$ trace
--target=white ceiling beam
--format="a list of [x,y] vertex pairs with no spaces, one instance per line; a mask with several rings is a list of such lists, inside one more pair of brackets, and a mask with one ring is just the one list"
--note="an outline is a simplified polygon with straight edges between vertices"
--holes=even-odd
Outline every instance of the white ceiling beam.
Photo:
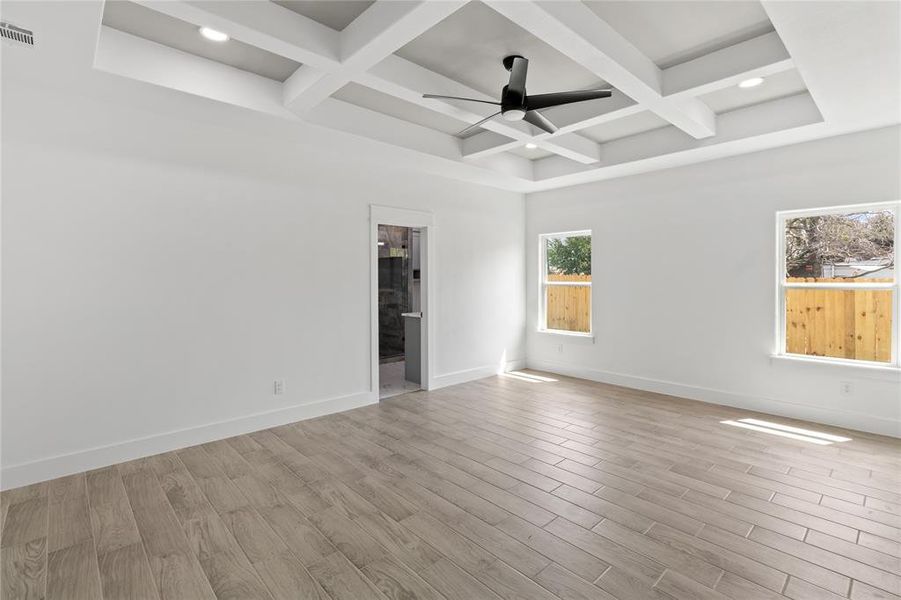
[[198,26],[207,26],[227,34],[232,38],[248,44],[313,67],[330,70],[338,67],[340,63],[340,37],[338,32],[317,22],[271,2],[258,2],[243,0],[219,2],[208,2],[176,0],[134,0],[137,4]]
[[450,135],[341,100],[329,97],[304,116],[304,120],[311,123],[366,137],[406,148],[455,160],[460,160],[461,156],[458,142]]
[[535,143],[538,147],[583,164],[595,164],[602,158],[599,144],[587,138],[573,134],[554,135],[541,134],[548,137],[537,136],[538,140],[534,135],[526,139],[536,139]]
[[[456,138],[429,128],[415,124],[375,111],[333,98],[328,98],[308,113],[306,121],[357,136],[375,140],[406,149],[444,158],[452,161],[461,162],[460,146]],[[519,160],[494,161],[492,168],[500,167],[505,174],[532,180],[532,161],[522,157],[514,157]]]
[[[392,55],[366,72],[359,75],[356,81],[378,91],[415,104],[425,107],[468,123],[473,123],[500,109],[484,104],[462,102],[453,104],[441,100],[422,98],[423,93],[433,93],[468,97],[497,103],[497,99],[396,55]],[[524,123],[509,123],[509,128],[518,127],[523,134],[528,131]]]
[[369,7],[340,33],[340,65],[335,69],[323,70],[307,65],[302,65],[286,83],[284,100],[287,107],[293,111],[303,113],[309,110],[354,79],[355,75],[364,72],[386,58],[466,4],[469,0],[451,0],[436,2],[421,0],[417,2],[378,1]]
[[299,115],[303,115],[344,86],[351,80],[339,70],[332,72],[320,70],[303,64],[284,82],[283,95],[283,101],[286,108]]
[[663,70],[663,90],[665,98],[695,97],[733,86],[746,79],[753,77],[765,77],[789,70],[795,65],[793,61],[777,33],[771,32],[751,39],[710,53],[695,59]]
[[95,54],[93,66],[99,70],[253,110],[257,112],[297,121],[297,117],[285,109],[281,101],[281,85],[276,81],[239,69],[184,52],[102,25]]
[[659,116],[695,138],[711,137],[716,133],[715,115],[705,103],[693,98],[663,100],[662,72],[656,65],[609,25],[581,2],[521,2],[505,0],[486,0],[487,5],[550,45]]
[[524,142],[490,131],[486,131],[471,136],[462,140],[461,146],[463,156],[468,159],[478,159],[515,149],[523,146]]
[[302,106],[300,99],[306,94],[313,94],[312,90],[316,87],[322,85],[321,81],[326,77],[336,78],[335,72],[323,70],[307,65],[302,65],[293,72],[282,84],[283,94],[283,104],[287,109],[292,110],[298,114],[302,112]]
[[553,187],[606,178],[599,173],[617,176],[642,172],[653,169],[668,168],[699,161],[742,153],[759,141],[769,147],[781,145],[795,136],[800,129],[823,124],[822,116],[810,95],[805,92],[724,113],[720,118],[717,136],[701,140],[689,138],[672,127],[658,129],[611,141],[602,145],[602,160],[599,166],[592,168],[579,167],[571,162],[549,157],[535,161],[535,176],[541,187]]
[[566,105],[543,111],[559,128],[558,132],[567,133],[574,132],[643,112],[647,110],[625,95],[615,93],[608,99],[598,101]]

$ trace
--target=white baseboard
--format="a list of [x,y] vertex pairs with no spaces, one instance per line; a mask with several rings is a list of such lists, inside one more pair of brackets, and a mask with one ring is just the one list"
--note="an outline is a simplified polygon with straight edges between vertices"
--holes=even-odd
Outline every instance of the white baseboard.
[[832,409],[755,396],[667,381],[568,365],[551,361],[527,359],[528,368],[646,391],[655,392],[725,406],[804,420],[856,430],[895,437],[901,437],[901,423],[895,420],[850,410]]
[[377,394],[368,391],[240,417],[233,419],[145,437],[6,467],[0,473],[0,489],[9,489],[33,483],[173,450],[338,412],[349,410],[378,402]]
[[495,365],[488,365],[454,372],[437,376],[432,379],[432,384],[430,389],[434,390],[449,386],[468,382],[498,374],[499,373],[517,370],[525,368],[526,362],[523,358],[519,360],[507,361],[503,366]]
[[[0,489],[5,490],[134,459],[157,454],[289,423],[352,409],[379,402],[377,394],[369,391],[245,416],[230,420],[150,436],[6,467],[0,471]],[[501,369],[498,365],[489,365],[433,377],[432,389],[436,389],[488,377],[503,371],[517,370],[525,367],[525,360],[508,361]]]

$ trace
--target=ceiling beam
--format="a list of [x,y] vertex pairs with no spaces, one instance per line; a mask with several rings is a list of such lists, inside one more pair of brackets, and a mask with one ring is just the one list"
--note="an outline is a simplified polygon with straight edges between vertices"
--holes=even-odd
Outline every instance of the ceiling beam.
[[581,2],[521,2],[505,0],[486,0],[486,4],[502,15],[558,50],[646,108],[695,138],[711,137],[716,133],[715,115],[706,104],[694,98],[682,98],[663,101],[662,71],[633,45]]
[[140,81],[157,85],[282,118],[298,120],[291,112],[285,109],[281,101],[281,85],[271,79],[201,57],[185,53],[164,45],[102,25],[94,57],[94,68]]
[[451,0],[439,2],[420,1],[416,2],[375,2],[341,32],[339,40],[340,54],[340,63],[337,68],[324,70],[308,65],[303,65],[286,81],[284,103],[292,111],[303,113],[309,110],[354,79],[354,76],[371,68],[466,4],[469,0]]
[[[392,55],[357,78],[357,82],[388,95],[425,107],[468,123],[473,123],[498,110],[488,105],[468,102],[452,103],[435,99],[423,98],[423,93],[433,93],[467,97],[496,103],[497,99],[396,55]],[[519,126],[522,132],[528,132],[524,123],[511,124],[510,127]]]
[[[407,151],[445,159],[458,168],[466,164],[461,159],[459,142],[453,137],[438,131],[344,101],[328,97],[305,116],[305,121],[317,125],[340,131],[369,140],[375,140]],[[517,156],[511,156],[475,167],[489,170],[496,173],[529,181],[533,179],[533,164],[531,160]]]
[[695,97],[736,85],[746,79],[753,77],[766,77],[792,69],[795,64],[777,33],[771,32],[707,54],[692,60],[663,70],[662,75],[664,97],[669,99],[681,97]]
[[490,131],[486,131],[471,136],[462,140],[461,147],[463,156],[468,159],[478,159],[515,149],[523,146],[524,142]]
[[759,143],[764,147],[783,145],[810,126],[823,125],[823,119],[815,103],[808,93],[801,93],[781,98],[721,114],[717,136],[701,140],[688,137],[672,127],[658,129],[611,141],[602,145],[603,158],[599,166],[592,168],[581,167],[555,157],[549,157],[535,161],[535,177],[539,187],[556,187],[606,178],[601,173],[617,176],[632,174],[654,169],[668,168],[699,161],[742,153]]

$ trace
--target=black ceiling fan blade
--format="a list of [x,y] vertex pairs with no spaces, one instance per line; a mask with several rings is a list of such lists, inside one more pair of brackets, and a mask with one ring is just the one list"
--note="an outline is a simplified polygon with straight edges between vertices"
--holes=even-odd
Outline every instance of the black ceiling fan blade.
[[470,98],[451,96],[432,94],[423,94],[423,98],[436,99],[449,99],[476,102],[500,106],[499,102]]
[[553,123],[541,114],[533,110],[529,110],[524,116],[523,120],[551,134],[555,133],[558,129]]
[[590,100],[610,97],[613,91],[609,89],[599,89],[597,90],[585,90],[562,92],[531,95],[527,97],[526,103],[528,110],[534,110]]
[[501,111],[496,113],[492,114],[460,131],[456,135],[459,137],[480,126],[489,120],[501,114]]
[[512,59],[512,65],[510,69],[510,77],[507,89],[508,93],[512,93],[517,94],[519,98],[524,98],[526,94],[526,82],[528,67],[528,59],[515,55]]

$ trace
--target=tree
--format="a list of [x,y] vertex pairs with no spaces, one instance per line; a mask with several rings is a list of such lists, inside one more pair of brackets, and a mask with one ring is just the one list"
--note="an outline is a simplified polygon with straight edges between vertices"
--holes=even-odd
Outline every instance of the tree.
[[591,274],[591,237],[583,235],[563,238],[550,238],[547,243],[547,260],[549,271],[556,274],[574,274],[587,275]]
[[822,265],[826,263],[853,260],[887,259],[887,266],[893,266],[894,220],[891,211],[881,211],[836,215],[824,215],[791,219],[786,220],[786,269],[790,277],[821,276]]

